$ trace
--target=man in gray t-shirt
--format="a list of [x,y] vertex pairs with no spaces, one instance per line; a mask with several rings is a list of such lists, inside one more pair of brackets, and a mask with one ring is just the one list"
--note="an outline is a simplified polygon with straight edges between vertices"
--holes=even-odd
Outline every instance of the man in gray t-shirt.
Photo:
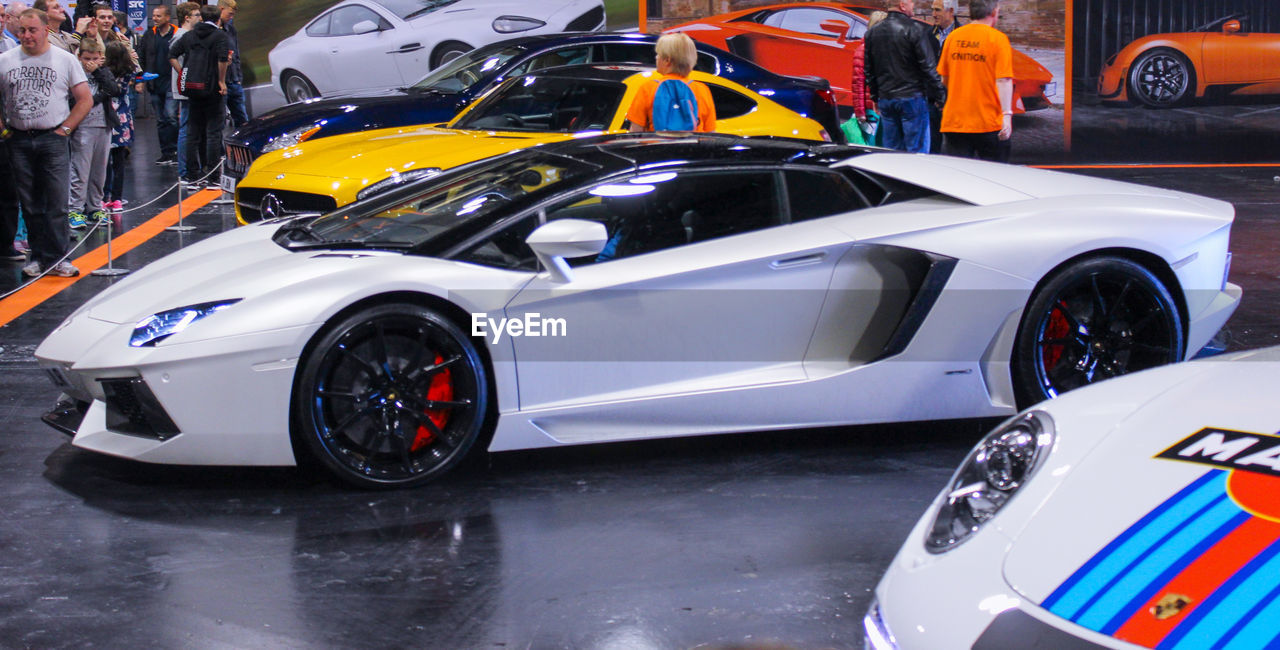
[[[0,55],[0,128],[7,138],[9,158],[29,236],[32,260],[22,269],[26,275],[34,277],[46,272],[63,277],[79,275],[79,270],[61,259],[67,252],[69,244],[68,224],[64,216],[69,192],[69,150],[67,138],[92,108],[92,99],[83,69],[74,56],[50,46],[48,39],[48,18],[43,11],[28,9],[19,16],[17,32],[21,47]],[[74,107],[69,106],[68,98],[74,98]]]

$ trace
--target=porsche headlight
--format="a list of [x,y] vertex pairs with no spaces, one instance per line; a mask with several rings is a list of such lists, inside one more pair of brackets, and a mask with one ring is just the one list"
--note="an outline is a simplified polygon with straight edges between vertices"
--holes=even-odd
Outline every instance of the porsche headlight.
[[301,144],[321,130],[325,123],[321,123],[311,124],[293,129],[271,140],[262,148],[262,153],[268,153]]
[[1033,475],[1048,455],[1054,440],[1054,424],[1048,413],[1032,411],[1005,422],[985,437],[970,453],[949,483],[941,505],[925,540],[926,551],[937,554],[950,550],[976,533],[986,522],[990,521]]
[[161,312],[140,320],[135,326],[130,339],[130,347],[151,347],[161,340],[184,330],[193,323],[228,307],[240,301],[240,298],[222,301],[202,303]]
[[423,168],[410,170],[403,172],[393,172],[391,176],[368,186],[357,193],[357,200],[362,200],[370,196],[383,192],[396,186],[416,180],[433,176],[441,172],[441,168]]
[[493,21],[492,26],[495,31],[499,33],[515,33],[535,29],[546,25],[547,24],[543,21],[528,17],[504,15],[497,18]]

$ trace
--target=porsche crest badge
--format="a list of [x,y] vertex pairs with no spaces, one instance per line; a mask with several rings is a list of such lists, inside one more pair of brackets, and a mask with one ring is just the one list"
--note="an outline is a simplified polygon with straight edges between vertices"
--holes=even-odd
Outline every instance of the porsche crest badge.
[[1152,615],[1158,620],[1165,620],[1173,617],[1179,614],[1191,604],[1190,598],[1184,595],[1173,593],[1169,593],[1164,596],[1153,606],[1149,610]]

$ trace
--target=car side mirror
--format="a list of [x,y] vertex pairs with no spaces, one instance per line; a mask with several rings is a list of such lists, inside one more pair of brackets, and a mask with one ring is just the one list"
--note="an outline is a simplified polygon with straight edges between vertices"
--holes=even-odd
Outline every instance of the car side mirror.
[[377,31],[379,31],[378,23],[368,20],[364,20],[356,23],[352,28],[354,34],[359,35]]
[[819,26],[821,30],[838,36],[842,42],[850,29],[850,25],[844,21],[836,20],[823,20]]
[[1228,20],[1223,24],[1222,31],[1227,34],[1240,32],[1242,28],[1240,21],[1236,20]]
[[570,258],[597,255],[603,250],[608,240],[608,232],[602,223],[577,219],[560,219],[545,224],[536,229],[526,238],[526,242],[534,252],[540,262],[557,282],[565,283],[572,280],[571,270],[565,258]]

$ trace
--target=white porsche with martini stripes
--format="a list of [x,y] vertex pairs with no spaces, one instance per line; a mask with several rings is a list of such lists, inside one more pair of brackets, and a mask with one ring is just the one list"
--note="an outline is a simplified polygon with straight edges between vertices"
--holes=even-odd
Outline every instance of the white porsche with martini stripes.
[[877,588],[876,600],[864,622],[869,649],[1052,648],[1262,649],[1280,647],[1280,417],[1274,402],[1280,391],[1280,348],[1267,348],[1150,370],[1079,390],[1040,405],[1000,426],[975,448],[910,535]]

